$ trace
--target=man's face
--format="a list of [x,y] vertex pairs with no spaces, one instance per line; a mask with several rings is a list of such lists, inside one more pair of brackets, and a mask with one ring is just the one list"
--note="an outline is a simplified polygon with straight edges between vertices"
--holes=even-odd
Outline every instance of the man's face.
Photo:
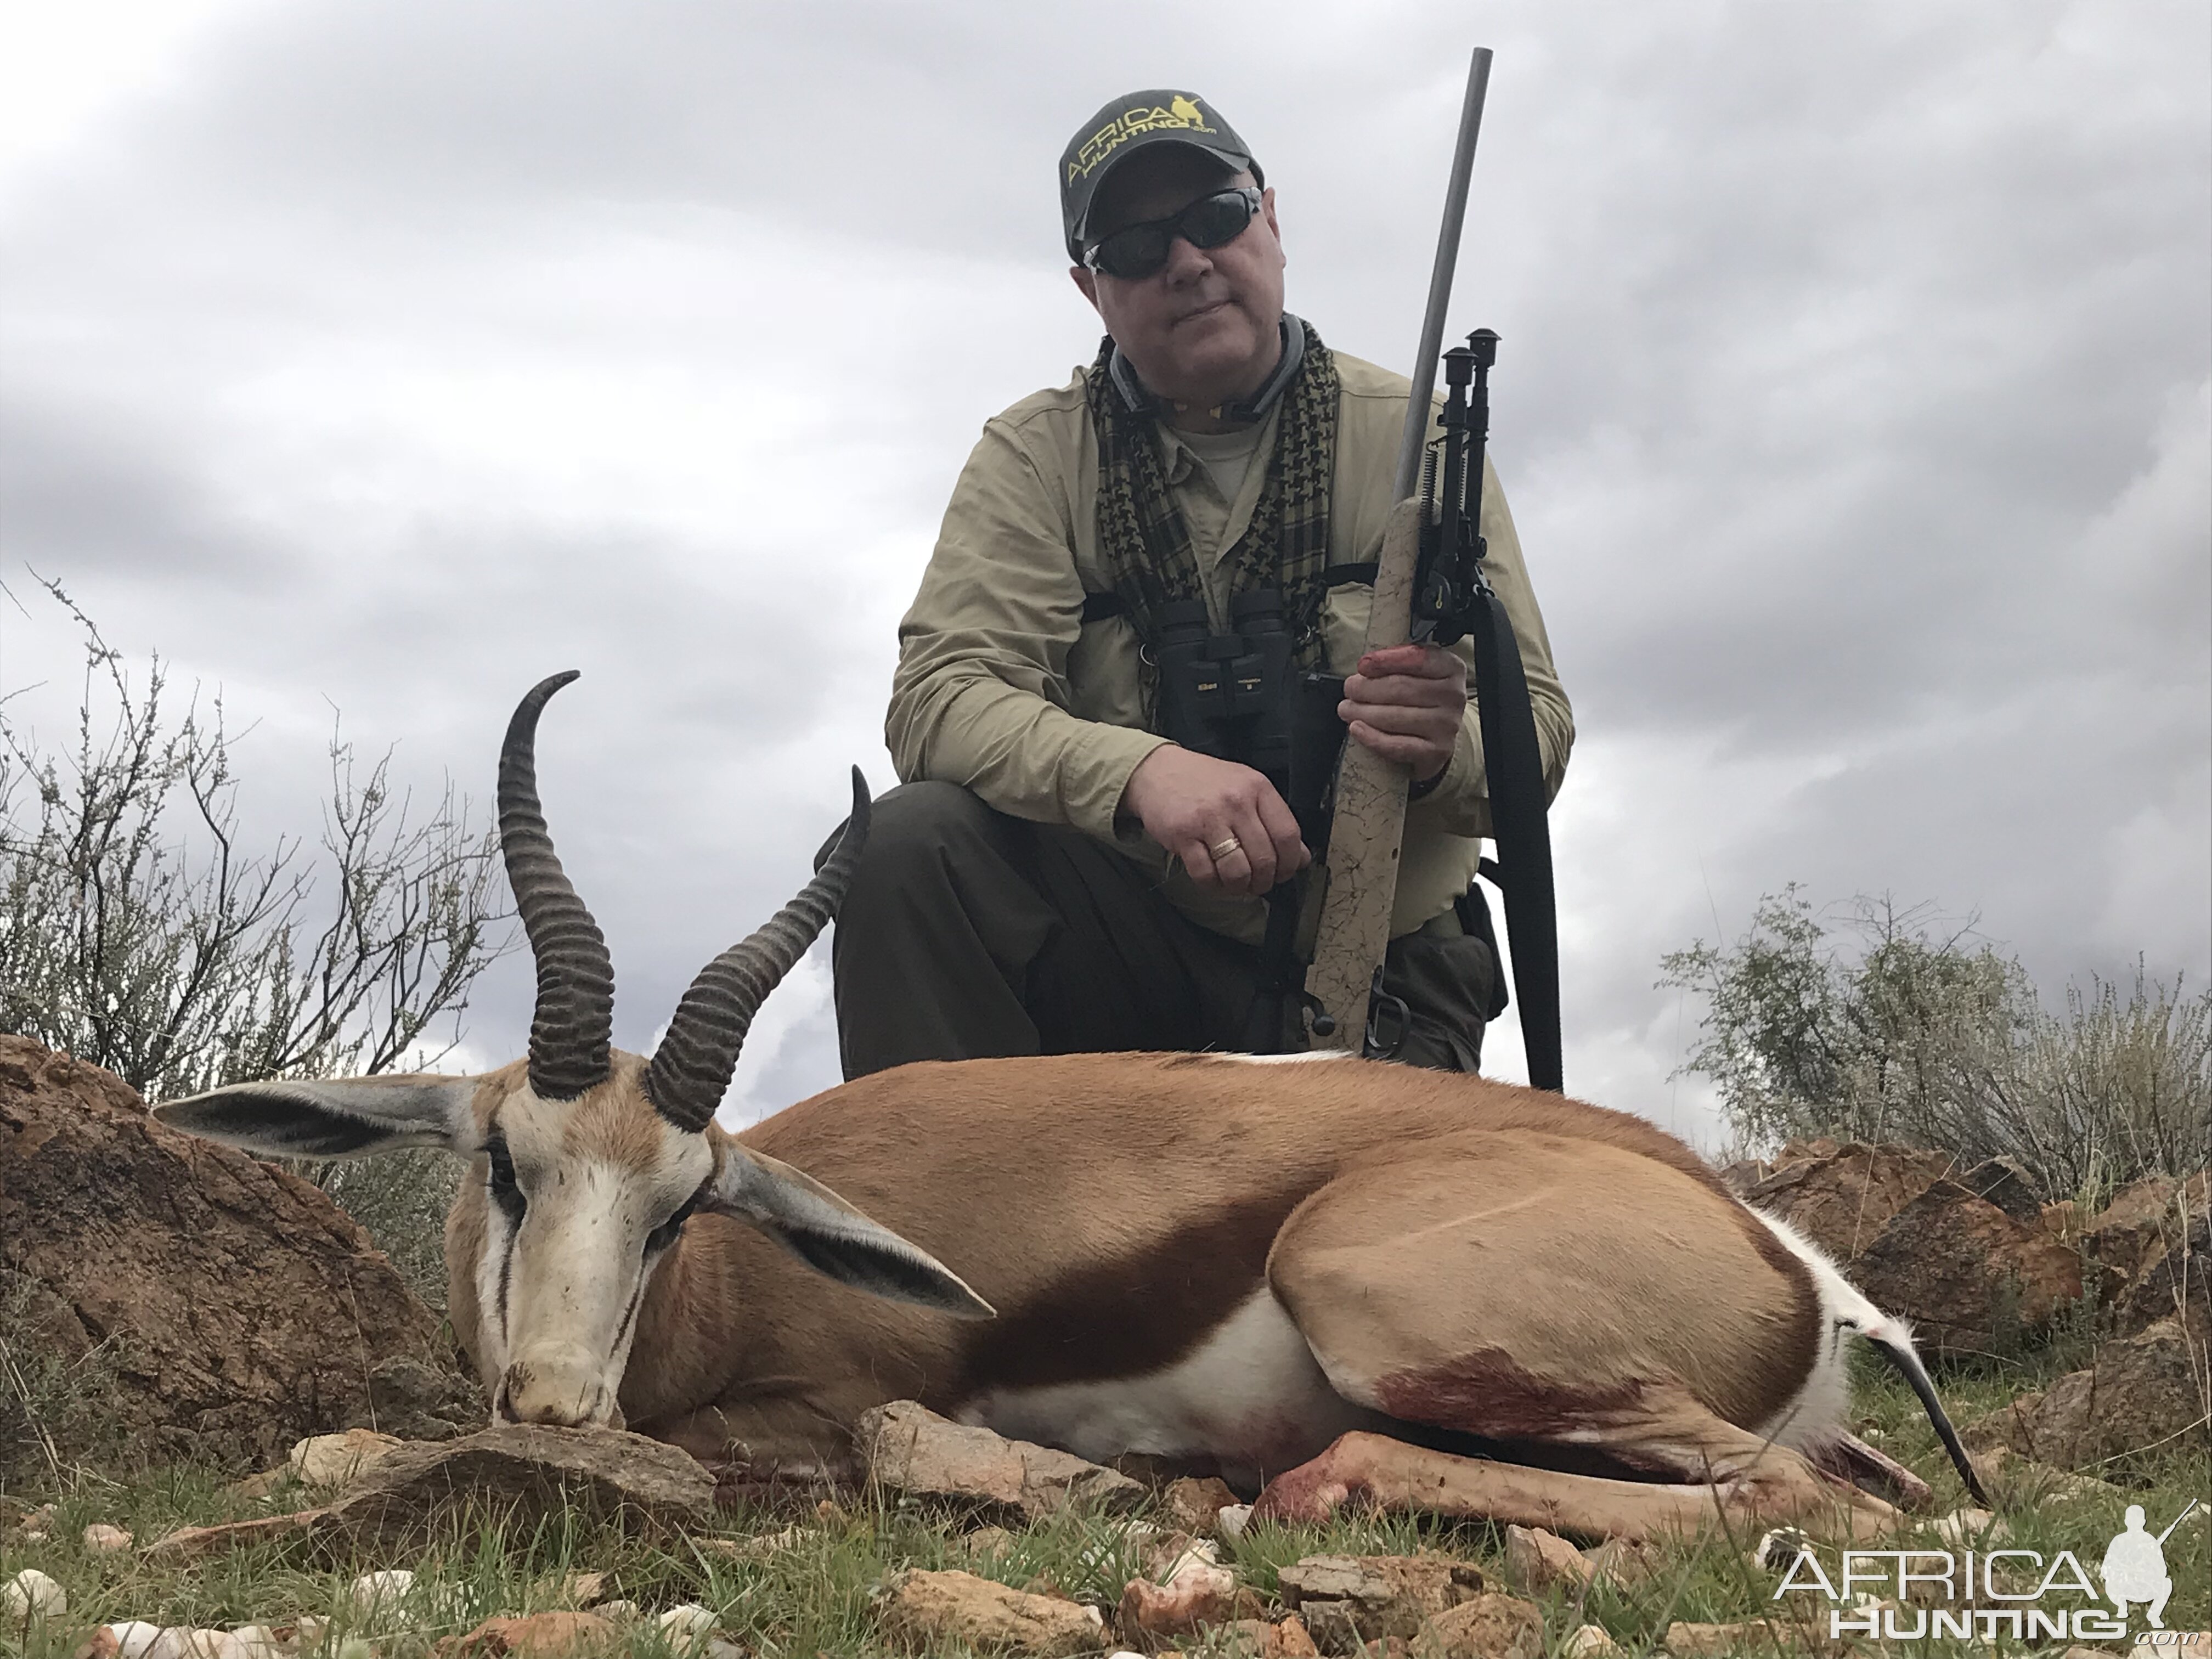
[[[1261,210],[1237,238],[1213,249],[1200,249],[1178,236],[1162,270],[1143,278],[1124,279],[1076,265],[1072,276],[1098,311],[1109,332],[1149,388],[1176,402],[1206,408],[1248,394],[1260,386],[1278,360],[1285,262],[1271,188],[1263,193]],[[1109,178],[1091,217],[1091,240],[1132,223],[1170,217],[1195,200],[1218,191],[1255,182],[1249,173],[1225,175],[1218,163],[1188,150],[1164,146],[1131,158]]]

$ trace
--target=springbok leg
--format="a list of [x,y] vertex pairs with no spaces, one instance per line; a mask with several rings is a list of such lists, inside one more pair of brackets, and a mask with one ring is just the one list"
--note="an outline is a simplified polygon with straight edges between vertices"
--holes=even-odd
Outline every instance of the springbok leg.
[[1564,1140],[1534,1130],[1472,1131],[1354,1165],[1293,1212],[1270,1255],[1269,1279],[1339,1395],[1395,1419],[1486,1437],[1593,1449],[1664,1486],[1486,1463],[1361,1434],[1346,1436],[1319,1459],[1279,1477],[1262,1497],[1260,1512],[1312,1516],[1353,1497],[1454,1514],[1522,1520],[1585,1534],[1638,1537],[1740,1518],[1782,1518],[1861,1536],[1896,1522],[1890,1505],[1819,1474],[1801,1455],[1741,1426],[1782,1417],[1811,1370],[1820,1334],[1810,1281],[1753,1218],[1690,1172],[1599,1143]]

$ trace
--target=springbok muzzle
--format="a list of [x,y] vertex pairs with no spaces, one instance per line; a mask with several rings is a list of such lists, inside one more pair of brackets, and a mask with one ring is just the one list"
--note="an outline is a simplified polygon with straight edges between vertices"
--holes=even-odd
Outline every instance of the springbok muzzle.
[[605,1379],[602,1358],[573,1343],[538,1343],[511,1360],[501,1381],[494,1403],[495,1418],[503,1421],[567,1427],[624,1425],[615,1390]]

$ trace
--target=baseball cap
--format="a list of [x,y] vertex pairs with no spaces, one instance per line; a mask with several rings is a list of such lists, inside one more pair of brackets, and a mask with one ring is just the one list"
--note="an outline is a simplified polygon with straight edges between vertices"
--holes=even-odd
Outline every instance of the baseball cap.
[[1065,237],[1071,258],[1079,263],[1090,228],[1086,222],[1097,192],[1109,173],[1142,148],[1169,143],[1213,155],[1230,173],[1249,168],[1259,177],[1259,170],[1244,143],[1210,104],[1193,93],[1166,88],[1137,91],[1109,101],[1079,130],[1060,160],[1060,187]]

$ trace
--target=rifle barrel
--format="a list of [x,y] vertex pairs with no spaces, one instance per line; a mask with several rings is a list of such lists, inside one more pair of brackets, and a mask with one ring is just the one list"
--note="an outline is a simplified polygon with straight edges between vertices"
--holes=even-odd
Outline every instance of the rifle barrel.
[[1491,48],[1477,47],[1473,52],[1422,332],[1414,361],[1412,392],[1400,449],[1394,500],[1402,501],[1415,494],[1454,274],[1456,267],[1474,155],[1492,57]]

